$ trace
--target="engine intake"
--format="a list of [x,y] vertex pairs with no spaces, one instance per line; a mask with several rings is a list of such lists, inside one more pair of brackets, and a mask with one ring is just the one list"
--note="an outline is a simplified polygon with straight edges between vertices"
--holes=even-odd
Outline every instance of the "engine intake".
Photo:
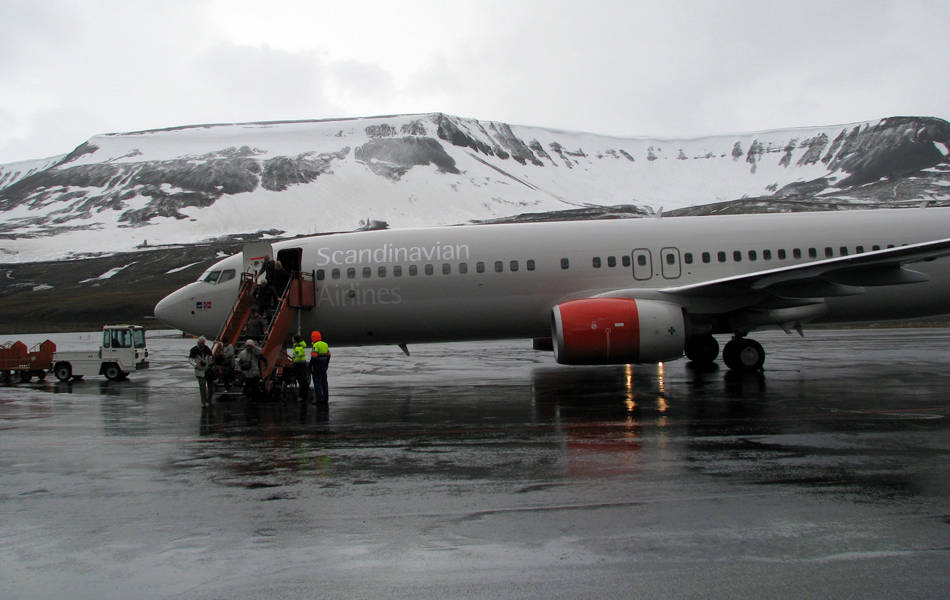
[[554,340],[555,359],[558,363],[574,365],[647,363],[661,362],[682,356],[685,344],[685,326],[682,306],[666,302],[625,298],[589,298],[562,303],[553,308],[552,321],[552,336]]

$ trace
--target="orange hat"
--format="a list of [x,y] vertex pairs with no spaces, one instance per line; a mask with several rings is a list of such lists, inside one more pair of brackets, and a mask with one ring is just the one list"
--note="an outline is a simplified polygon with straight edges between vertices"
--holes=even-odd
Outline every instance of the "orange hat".
[[318,331],[313,331],[311,334],[311,340],[312,342],[316,342],[321,341],[322,337],[320,332]]

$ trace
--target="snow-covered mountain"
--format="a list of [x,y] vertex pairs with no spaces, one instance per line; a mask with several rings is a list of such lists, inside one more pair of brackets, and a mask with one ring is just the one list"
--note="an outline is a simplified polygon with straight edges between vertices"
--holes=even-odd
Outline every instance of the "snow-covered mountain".
[[0,165],[0,262],[22,262],[132,249],[141,245],[189,243],[232,234],[262,232],[268,235],[291,235],[355,229],[366,219],[385,221],[393,228],[503,219],[523,214],[626,205],[626,212],[699,213],[899,205],[924,201],[950,205],[950,124],[937,118],[897,117],[870,122],[680,140],[615,137],[467,119],[436,113],[333,120],[202,125],[95,136],[64,157]]

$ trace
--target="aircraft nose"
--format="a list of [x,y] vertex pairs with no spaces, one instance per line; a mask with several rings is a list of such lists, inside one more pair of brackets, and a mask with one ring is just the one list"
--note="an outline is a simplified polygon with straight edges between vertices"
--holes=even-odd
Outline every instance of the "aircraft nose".
[[182,296],[182,290],[177,290],[159,301],[154,308],[154,314],[157,319],[176,328],[185,328],[185,300]]

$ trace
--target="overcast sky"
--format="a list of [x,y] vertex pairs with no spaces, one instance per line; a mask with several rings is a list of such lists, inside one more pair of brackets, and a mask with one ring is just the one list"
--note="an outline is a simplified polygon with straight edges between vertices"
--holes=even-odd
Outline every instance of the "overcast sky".
[[480,119],[623,136],[682,137],[852,122],[896,115],[950,116],[950,49],[947,44],[950,4],[948,0],[852,1],[688,0],[645,2],[626,0],[443,0],[433,1],[147,0],[0,0],[0,163],[65,154],[94,134],[200,123],[369,116],[382,114],[439,112]]

